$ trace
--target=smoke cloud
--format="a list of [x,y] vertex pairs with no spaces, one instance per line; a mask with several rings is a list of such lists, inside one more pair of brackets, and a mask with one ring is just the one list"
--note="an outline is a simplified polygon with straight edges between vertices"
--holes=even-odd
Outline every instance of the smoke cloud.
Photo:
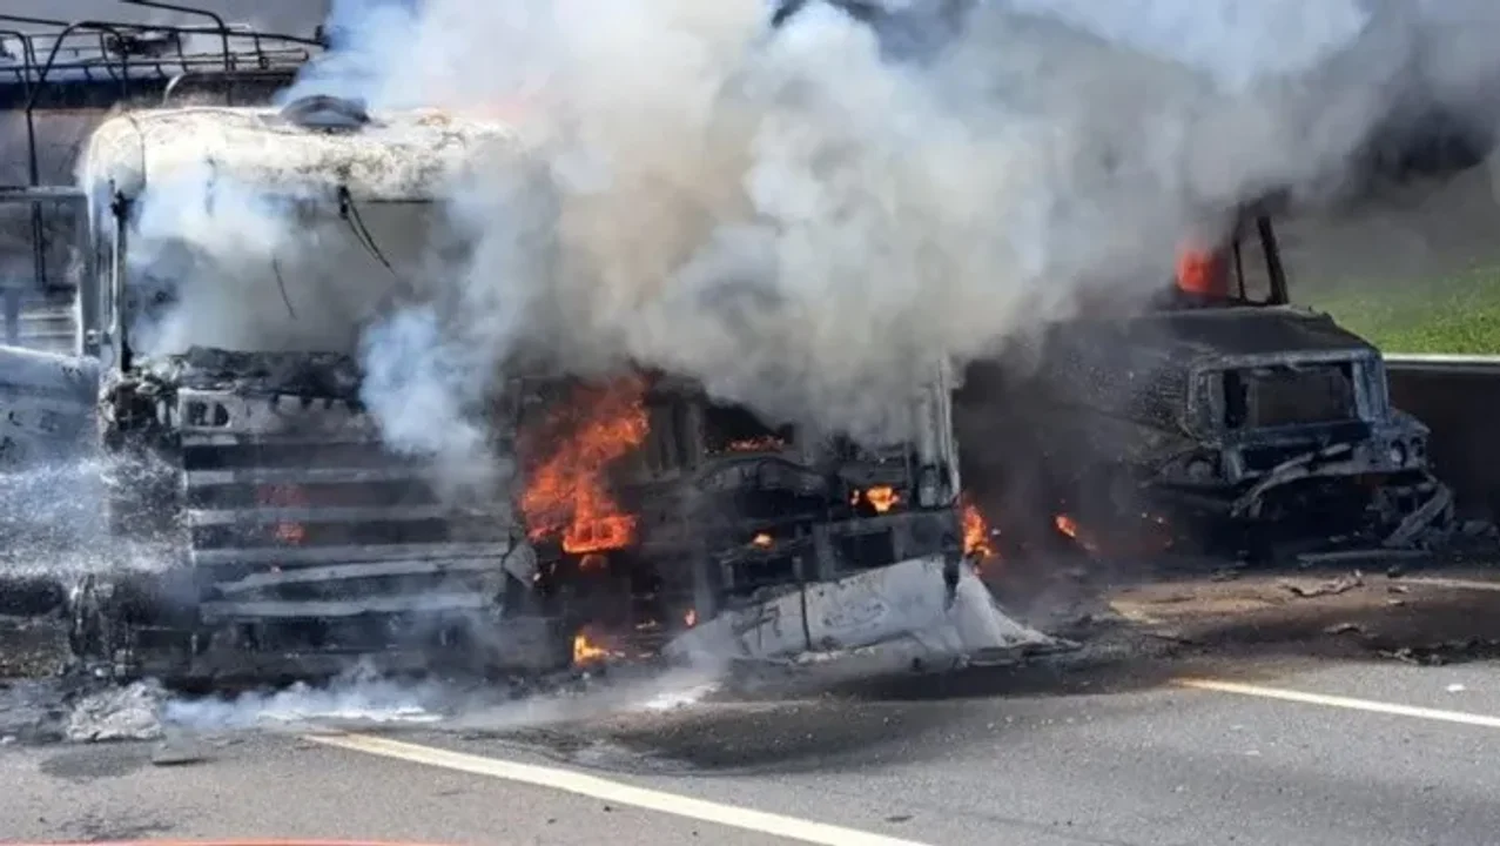
[[1089,0],[908,0],[865,25],[835,6],[813,0],[774,34],[762,1],[629,0],[604,5],[573,0],[434,0],[421,4],[340,0],[329,24],[337,45],[286,97],[318,93],[360,97],[376,108],[435,106],[514,121],[544,178],[498,159],[455,188],[444,212],[473,242],[463,261],[444,261],[431,303],[386,309],[358,344],[371,377],[365,392],[393,440],[415,449],[464,452],[479,441],[469,417],[505,360],[539,351],[578,370],[632,360],[700,377],[712,392],[777,417],[816,421],[876,440],[905,435],[899,402],[937,357],[969,358],[1027,338],[1044,321],[1071,316],[1094,291],[1135,303],[1166,280],[1174,249],[1187,232],[1221,229],[1235,203],[1282,190],[1312,202],[1337,196],[1369,135],[1399,110],[1440,103],[1489,128],[1497,116],[1481,106],[1482,84],[1500,77],[1500,57],[1487,47],[1500,33],[1500,9],[1482,1]]

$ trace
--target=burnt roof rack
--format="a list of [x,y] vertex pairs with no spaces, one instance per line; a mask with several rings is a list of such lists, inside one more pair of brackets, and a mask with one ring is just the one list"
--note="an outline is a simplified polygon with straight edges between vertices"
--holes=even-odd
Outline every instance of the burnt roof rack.
[[[229,24],[214,12],[149,0],[121,0],[131,5],[202,15],[213,21],[205,25],[153,24],[102,19],[69,21],[0,13],[0,108],[72,108],[107,107],[118,101],[158,95],[167,100],[179,83],[188,79],[228,92],[230,82],[261,82],[279,87],[288,83],[315,52],[328,46],[320,30],[311,37],[260,31],[243,24]],[[232,104],[233,93],[226,93],[227,104]]]
[[24,110],[27,139],[28,184],[0,190],[0,201],[30,203],[34,271],[39,287],[55,286],[47,270],[47,233],[43,224],[42,204],[79,201],[79,192],[41,185],[34,114],[41,109],[107,109],[121,103],[154,98],[165,106],[182,87],[211,92],[223,105],[234,105],[237,100],[264,103],[295,80],[298,71],[313,55],[329,46],[320,28],[310,37],[260,31],[244,25],[229,23],[212,11],[154,0],[120,0],[122,4],[204,17],[213,23],[201,25],[159,24],[100,19],[69,21],[0,13],[0,111]]

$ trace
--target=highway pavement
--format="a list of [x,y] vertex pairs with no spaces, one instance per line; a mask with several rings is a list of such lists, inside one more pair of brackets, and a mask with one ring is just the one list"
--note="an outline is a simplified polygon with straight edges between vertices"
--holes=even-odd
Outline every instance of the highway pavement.
[[[1350,844],[1494,844],[1500,817],[1500,669],[1478,645],[1433,667],[1398,651],[1327,648],[1346,641],[1351,624],[1326,626],[1324,636],[1283,643],[1263,628],[1258,639],[1012,668],[991,668],[810,692],[723,696],[656,710],[633,709],[552,723],[475,719],[449,724],[211,732],[173,743],[189,752],[169,766],[155,743],[7,745],[0,753],[0,832],[12,843],[255,836],[371,839],[454,844],[936,844]],[[1431,589],[1434,599],[1500,604],[1500,592],[1474,586]],[[1177,622],[1154,641],[1192,644],[1203,636]],[[1393,613],[1408,614],[1425,596],[1414,588],[1397,600],[1379,599]],[[1161,611],[1189,603],[1161,592],[1133,607]],[[1314,607],[1314,602],[1267,602],[1279,609]],[[1369,585],[1370,598],[1386,597],[1389,585]],[[1330,619],[1358,610],[1350,599]],[[1429,628],[1405,632],[1417,643]]]

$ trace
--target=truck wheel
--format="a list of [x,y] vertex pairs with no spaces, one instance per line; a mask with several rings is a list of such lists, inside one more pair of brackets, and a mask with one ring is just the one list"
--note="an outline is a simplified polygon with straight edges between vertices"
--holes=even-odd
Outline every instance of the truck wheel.
[[94,574],[86,574],[77,581],[69,592],[66,602],[68,625],[67,636],[71,657],[75,663],[86,668],[112,666],[118,646],[121,623],[118,609],[113,601],[112,587]]

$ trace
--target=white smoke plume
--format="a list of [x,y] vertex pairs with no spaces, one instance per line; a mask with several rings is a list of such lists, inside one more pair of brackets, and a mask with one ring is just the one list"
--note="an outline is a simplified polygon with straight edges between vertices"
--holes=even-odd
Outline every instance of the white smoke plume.
[[[363,336],[368,398],[395,440],[417,448],[440,433],[473,431],[462,419],[488,388],[500,361],[537,346],[579,368],[628,358],[699,377],[711,390],[775,416],[811,417],[873,439],[902,434],[897,401],[931,359],[978,355],[1078,309],[1085,293],[1100,289],[1135,300],[1166,281],[1175,246],[1192,230],[1220,227],[1234,203],[1284,188],[1314,198],[1331,194],[1347,179],[1350,159],[1396,105],[1437,98],[1469,110],[1485,82],[1500,76],[1500,57],[1485,46],[1500,34],[1500,9],[1480,1],[1245,0],[907,0],[875,29],[817,0],[772,34],[762,1],[433,0],[420,4],[343,0],[329,22],[340,43],[291,93],[358,96],[374,107],[436,106],[513,118],[551,177],[545,192],[501,161],[455,191],[447,210],[476,240],[441,309],[396,315]],[[1492,128],[1494,113],[1466,112]]]

